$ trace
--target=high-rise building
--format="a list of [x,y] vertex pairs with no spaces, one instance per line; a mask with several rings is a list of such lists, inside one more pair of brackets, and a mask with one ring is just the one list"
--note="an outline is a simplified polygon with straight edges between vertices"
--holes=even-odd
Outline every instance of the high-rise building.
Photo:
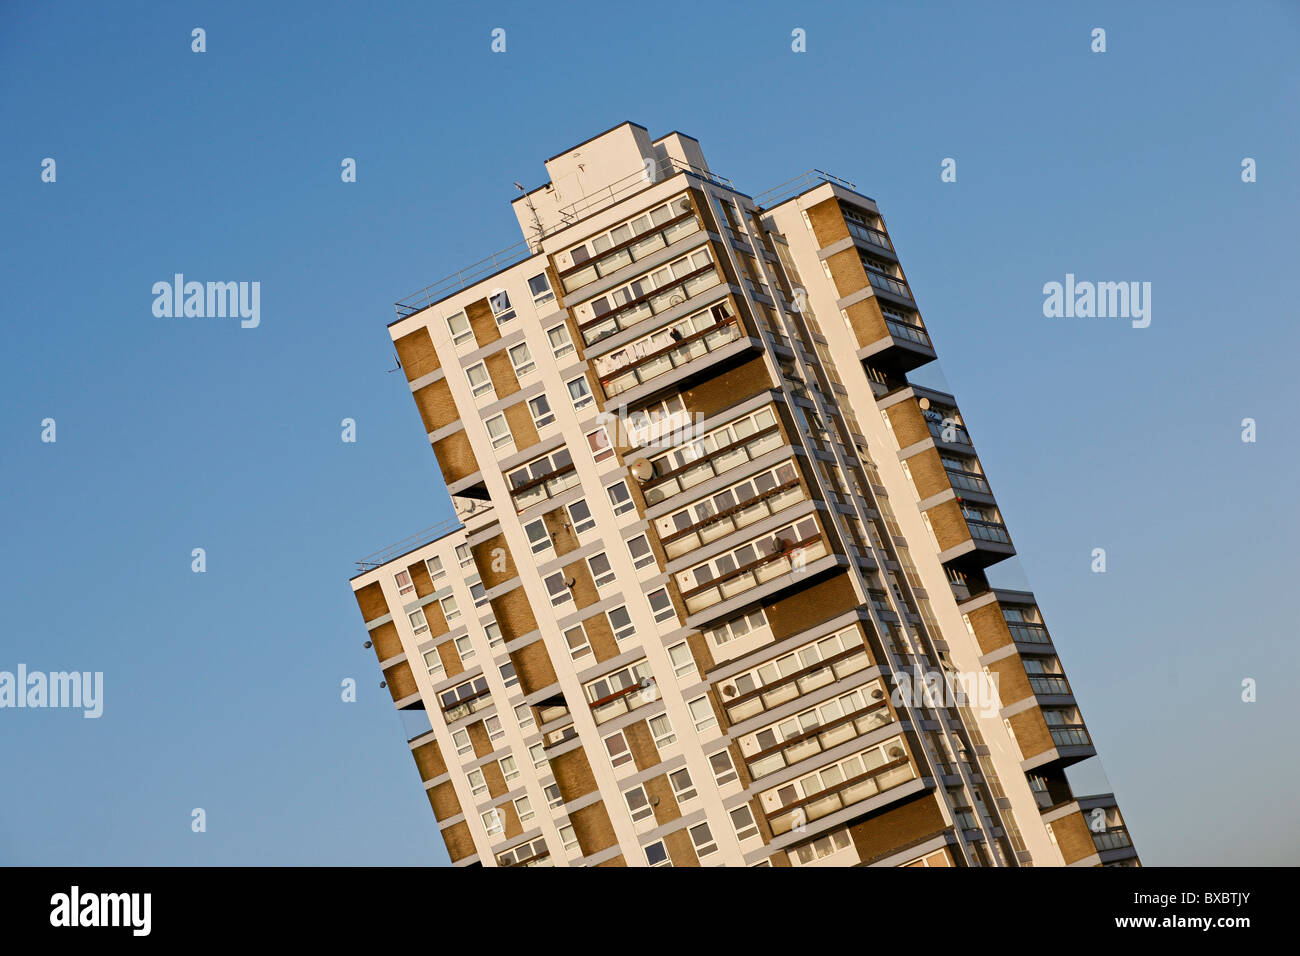
[[1023,866],[1138,864],[1113,794],[1074,795],[1065,770],[1096,752],[1032,593],[990,587],[985,569],[1016,552],[955,397],[908,380],[937,355],[876,203],[843,180],[816,171],[753,199],[710,170],[696,140],[624,123],[546,161],[549,182],[513,200],[525,241],[401,302],[390,333],[458,517],[364,562],[351,584],[395,706],[426,712],[430,727],[408,742],[454,865]]

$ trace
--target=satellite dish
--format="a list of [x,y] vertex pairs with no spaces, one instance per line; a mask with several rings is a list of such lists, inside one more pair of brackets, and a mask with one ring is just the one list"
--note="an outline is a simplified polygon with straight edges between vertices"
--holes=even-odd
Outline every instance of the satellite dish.
[[923,410],[929,410],[931,404],[929,399],[925,397],[921,397],[918,401],[919,407]]
[[733,684],[725,684],[722,689],[725,697],[733,697],[737,695],[737,687]]
[[653,467],[649,460],[645,458],[639,458],[632,463],[630,467],[631,474],[640,482],[644,482],[648,480],[652,477],[654,472]]

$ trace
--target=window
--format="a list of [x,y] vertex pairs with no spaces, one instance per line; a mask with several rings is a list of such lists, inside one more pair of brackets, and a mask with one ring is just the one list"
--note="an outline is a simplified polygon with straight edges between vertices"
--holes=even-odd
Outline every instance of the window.
[[486,588],[479,577],[475,575],[474,579],[467,581],[475,607],[478,608],[482,607],[490,601],[487,597]]
[[717,725],[717,718],[706,695],[687,702],[697,732]]
[[590,646],[588,637],[582,625],[579,624],[565,631],[564,635],[571,657],[575,661],[592,654],[592,650]]
[[525,796],[515,799],[514,804],[521,824],[529,822],[534,818],[535,814],[531,807],[529,797]]
[[474,657],[475,653],[470,637],[468,635],[464,635],[455,639],[454,643],[458,653],[462,662],[466,661]]
[[649,594],[648,599],[656,622],[663,622],[676,617],[676,611],[665,588],[659,588]]
[[526,464],[507,473],[507,482],[514,497],[517,511],[522,511],[532,505],[555,495],[578,484],[580,480],[573,465],[572,455],[566,447],[533,460]]
[[463,312],[449,317],[446,320],[453,344],[458,347],[467,342],[474,342],[475,338],[469,321]]
[[441,706],[444,711],[452,709],[469,700],[477,700],[484,699],[488,688],[486,680],[480,675],[472,679],[461,683],[440,693],[439,698]]
[[664,845],[663,841],[657,841],[648,845],[644,849],[645,854],[648,864],[652,867],[671,867],[672,864]]
[[607,493],[615,515],[620,515],[635,509],[635,504],[624,480],[620,480],[606,488]]
[[526,343],[520,343],[509,348],[508,353],[517,378],[522,379],[537,369]]
[[601,552],[588,558],[587,562],[595,584],[598,589],[603,587],[615,581],[615,574],[606,552]]
[[445,669],[437,648],[424,653],[423,657],[428,674],[436,680],[440,680],[446,677]]
[[676,742],[677,738],[667,714],[663,713],[650,718],[647,722],[657,748],[663,748]]
[[440,602],[445,618],[449,622],[458,619],[461,615],[455,598],[452,594],[442,598]]
[[485,420],[485,425],[493,448],[500,448],[508,444],[513,444],[513,439],[506,421],[504,414],[499,414]]
[[677,678],[682,678],[692,674],[697,670],[693,656],[686,642],[680,642],[667,648],[674,674]]
[[552,605],[557,607],[573,600],[573,596],[569,589],[563,572],[556,572],[548,576],[544,580]]
[[710,756],[709,761],[715,776],[716,783],[721,786],[738,779],[729,751],[724,750]]
[[528,401],[529,410],[535,425],[539,430],[555,421],[555,417],[546,395],[540,395]]
[[411,579],[409,571],[403,571],[395,574],[395,582],[400,596],[411,592],[415,590],[415,586]]
[[596,522],[585,499],[578,499],[566,507],[571,521],[573,531],[575,535],[580,535],[590,530],[596,526]]
[[452,734],[453,743],[458,756],[465,756],[474,751],[473,743],[466,729],[456,729]]
[[484,362],[479,362],[466,368],[466,376],[471,388],[472,395],[476,397],[491,393],[492,398],[496,397],[494,386]]
[[611,762],[612,767],[616,768],[632,761],[633,757],[622,730],[604,739],[605,746]]
[[504,829],[504,817],[497,808],[493,809],[481,814],[481,820],[489,836],[502,833]]
[[542,273],[528,279],[528,285],[535,307],[554,300],[555,296],[549,285],[546,275]]
[[623,795],[633,822],[654,818],[654,809],[643,786],[639,785],[629,790],[624,792]]
[[606,612],[607,616],[616,639],[624,639],[632,635],[635,629],[626,606],[620,606]]
[[[505,736],[505,732],[499,717],[494,714],[487,717],[484,721],[484,726],[488,733],[489,740],[494,742],[500,740]],[[482,681],[481,677],[477,680]]]
[[544,787],[543,791],[548,803],[548,806],[553,809],[560,807],[564,802],[563,796],[558,784],[551,784]]
[[510,688],[519,684],[519,680],[513,663],[507,663],[499,666],[499,672],[506,688]]
[[464,568],[473,563],[473,557],[470,548],[467,544],[456,545],[455,552],[460,568]]
[[598,463],[613,457],[614,451],[606,430],[603,426],[587,434],[587,441],[594,461]]
[[553,549],[553,544],[543,519],[539,518],[525,525],[524,529],[529,542],[532,553],[539,554]]
[[748,805],[743,804],[729,812],[732,825],[738,840],[742,841],[758,835],[759,832],[751,811]]
[[724,623],[714,628],[709,629],[704,632],[711,642],[716,646],[720,646],[730,641],[747,635],[757,629],[766,625],[766,619],[763,610],[759,608]]
[[472,769],[467,775],[472,795],[478,796],[488,791],[488,785],[481,769]]
[[420,608],[408,615],[413,632],[417,635],[427,632],[429,628],[423,608]]
[[508,293],[504,290],[496,290],[489,297],[489,303],[493,313],[499,325],[515,318],[516,314],[511,304]]
[[526,703],[516,706],[514,709],[516,720],[521,731],[525,731],[536,724],[530,705]]
[[627,540],[627,547],[635,568],[640,569],[656,564],[656,559],[645,534],[640,534]]
[[670,784],[673,788],[674,794],[679,804],[687,801],[696,797],[698,793],[687,769],[683,767],[668,774]]
[[567,852],[579,847],[579,842],[576,836],[576,831],[572,825],[565,825],[559,828],[558,832],[562,842],[563,849]]
[[794,847],[789,851],[791,865],[796,866],[803,865],[828,856],[851,845],[852,841],[847,828],[840,828],[810,842]]
[[689,834],[696,851],[698,857],[702,858],[717,851],[718,847],[712,836],[711,831],[707,823],[701,823],[688,829]]
[[594,399],[585,376],[581,376],[565,383],[575,410],[579,410],[593,403]]
[[558,359],[574,352],[575,349],[566,325],[559,325],[547,330],[547,336],[553,351],[554,357]]
[[430,575],[432,581],[435,582],[446,576],[446,572],[442,565],[441,557],[434,556],[425,560],[426,567]]
[[539,743],[534,745],[529,748],[529,753],[534,769],[538,769],[548,762],[544,744]]
[[484,628],[488,638],[488,647],[495,647],[504,643],[504,639],[498,622],[493,620],[484,625]]

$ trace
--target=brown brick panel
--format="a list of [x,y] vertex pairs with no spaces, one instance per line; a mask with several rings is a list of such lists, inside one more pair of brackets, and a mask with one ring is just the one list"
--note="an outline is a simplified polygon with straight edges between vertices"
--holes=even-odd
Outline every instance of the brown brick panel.
[[465,668],[453,641],[446,641],[437,646],[436,651],[442,663],[447,678],[453,678],[464,672]]
[[516,577],[518,573],[503,534],[499,534],[471,547],[471,552],[476,568],[486,589],[490,590]]
[[423,326],[394,341],[394,345],[405,372],[408,383],[440,368],[440,362],[427,327]]
[[566,510],[562,507],[550,510],[542,515],[546,529],[551,538],[557,556],[562,556],[576,549],[580,545],[571,528]]
[[941,552],[971,540],[972,536],[960,506],[955,500],[949,500],[926,511]]
[[942,464],[938,451],[931,447],[907,459],[907,465],[921,500],[951,489],[951,482],[947,473]]
[[487,357],[484,362],[498,399],[504,398],[520,390],[520,386],[507,351],[503,350]]
[[445,480],[449,484],[473,474],[478,470],[478,465],[472,451],[467,434],[462,430],[432,444]]
[[812,627],[821,621],[828,620],[860,605],[847,572],[841,572],[821,582],[790,595],[767,607],[766,613],[775,642]]
[[471,740],[476,758],[484,757],[494,752],[494,747],[489,737],[482,719],[469,724],[466,728]]
[[364,621],[369,622],[385,616],[389,611],[381,586],[378,582],[374,582],[355,591],[355,597],[358,603]]
[[842,299],[869,286],[869,281],[861,261],[855,248],[849,248],[833,255],[824,260],[829,269],[839,298]]
[[654,813],[657,824],[663,825],[678,818],[682,815],[670,782],[668,776],[664,774],[645,781],[644,788],[654,807]]
[[598,663],[618,656],[622,651],[618,644],[607,619],[604,614],[596,614],[582,622],[595,658]]
[[443,378],[412,393],[426,431],[434,432],[458,420],[460,416],[453,399],[447,381]]
[[855,334],[857,345],[861,348],[891,336],[890,332],[876,298],[872,296],[851,305],[845,310],[849,324]]
[[473,331],[478,347],[483,347],[501,338],[499,327],[486,298],[467,304],[464,310]]
[[806,211],[819,248],[825,248],[850,236],[847,225],[837,199],[833,197],[810,207]]
[[419,691],[415,679],[407,662],[403,661],[384,671],[384,676],[394,703]]
[[1017,653],[988,665],[990,672],[996,676],[1000,702],[1004,706],[1017,702],[1033,695],[1022,661]]
[[970,612],[968,616],[983,655],[1012,643],[1013,638],[1004,617],[1001,606],[995,601]]
[[556,683],[556,674],[542,641],[536,641],[526,647],[511,653],[510,657],[515,666],[517,675],[525,694],[530,694]]
[[756,394],[774,387],[774,383],[762,357],[756,357],[739,366],[700,384],[684,393],[683,400],[689,412],[707,417],[718,413]]
[[516,588],[490,601],[494,616],[501,628],[504,639],[508,642],[529,633],[537,629],[537,623],[523,588]]
[[505,409],[504,414],[517,451],[526,450],[539,442],[540,438],[526,402],[521,402]]
[[899,848],[942,831],[948,827],[933,793],[923,793],[902,804],[880,809],[860,822],[850,826],[850,834],[862,862],[871,861],[887,855]]
[[574,583],[570,590],[574,598],[575,606],[579,609],[583,609],[599,602],[601,598],[595,586],[593,577],[584,559],[563,566],[562,571],[565,575],[567,580],[573,579]]
[[425,563],[418,560],[407,569],[415,586],[415,593],[418,598],[423,598],[432,593],[435,589]]
[[443,759],[436,741],[432,740],[411,751],[422,781],[426,781],[442,775],[448,772],[447,765]]
[[581,749],[575,749],[551,759],[550,765],[563,799],[567,803],[597,789],[597,783],[585,751]]
[[641,720],[624,728],[624,733],[638,770],[646,770],[657,765],[661,760],[646,721]]
[[1054,748],[1055,744],[1040,710],[1036,705],[1009,718],[1011,726],[1023,758],[1028,759]]
[[1097,853],[1096,846],[1082,810],[1052,822],[1051,826],[1059,848],[1067,866]]
[[429,629],[428,633],[420,635],[420,640],[428,640],[450,632],[450,628],[439,601],[433,601],[422,606]]
[[454,862],[473,856],[477,851],[466,822],[463,821],[442,831],[442,837],[448,849],[450,859]]
[[664,837],[663,842],[674,867],[696,867],[700,864],[686,828],[682,828]]
[[694,633],[688,639],[688,645],[696,664],[697,669],[701,677],[714,667],[716,663],[712,655],[711,647],[707,639],[701,633]]
[[451,818],[461,813],[461,807],[459,803],[452,782],[448,781],[427,790],[428,796],[436,818],[440,821]]
[[369,638],[373,645],[378,660],[383,661],[395,656],[404,650],[394,623],[390,621],[373,629],[369,633]]
[[574,828],[583,856],[590,856],[613,845],[617,842],[615,833],[605,806],[603,802],[597,802],[570,815],[570,821]]
[[505,781],[503,772],[498,763],[492,762],[481,767],[488,790],[489,796],[494,799],[504,795],[509,789]]
[[505,825],[502,839],[510,839],[522,833],[523,828],[512,801],[508,801],[496,807],[505,818]]
[[913,399],[907,399],[890,406],[886,410],[896,440],[900,449],[904,449],[918,442],[931,437],[928,427],[919,407]]

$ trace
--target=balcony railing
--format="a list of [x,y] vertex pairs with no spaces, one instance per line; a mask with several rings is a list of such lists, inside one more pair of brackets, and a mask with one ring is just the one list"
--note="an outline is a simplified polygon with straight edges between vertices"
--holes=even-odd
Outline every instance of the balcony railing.
[[647,505],[655,504],[741,464],[754,459],[784,444],[779,425],[773,425],[723,447],[697,462],[691,462],[658,475],[643,487]]
[[998,522],[967,517],[966,522],[974,539],[1009,545],[1010,541],[1009,535],[1004,525]]
[[719,274],[716,265],[712,263],[686,274],[661,288],[656,288],[580,325],[579,330],[585,345],[592,346],[607,337],[679,305],[696,295],[718,284]]
[[1031,622],[1007,622],[1014,641],[1021,643],[1030,643],[1047,645],[1051,644],[1051,639],[1045,626],[1039,623]]
[[1049,725],[1050,734],[1056,746],[1091,746],[1092,742],[1083,724],[1076,725]]
[[868,589],[869,602],[872,608],[878,612],[885,613],[891,613],[895,610],[890,603],[886,591],[875,589]]
[[1033,693],[1040,695],[1068,695],[1072,693],[1068,683],[1064,677],[1057,675],[1029,675],[1028,681]]
[[927,418],[927,425],[931,434],[936,439],[951,444],[962,444],[969,445],[973,444],[968,433],[963,425],[950,419],[939,421]]
[[723,703],[730,720],[734,723],[771,709],[870,666],[871,662],[865,647],[856,647],[789,674],[774,682]]
[[615,717],[631,712],[639,707],[658,699],[657,688],[652,694],[648,690],[656,684],[654,677],[649,677],[644,684],[636,683],[612,693],[598,700],[589,703],[595,722],[599,724]]
[[[912,779],[914,774],[908,758],[903,756],[874,769],[845,781],[834,791],[824,791],[787,805],[768,815],[768,820],[774,834],[785,833],[804,822],[815,820],[877,794]],[[801,811],[802,819],[796,822],[795,818]]]
[[902,298],[912,301],[912,297],[907,285],[901,280],[895,277],[879,271],[869,266],[865,266],[868,279],[873,288],[889,292]]
[[643,383],[692,361],[740,338],[742,333],[739,325],[733,317],[713,327],[683,338],[675,344],[648,354],[636,363],[606,378],[600,380],[607,397],[611,398]]
[[892,722],[887,700],[881,700],[857,711],[783,741],[779,744],[745,758],[751,777],[756,779],[767,775],[887,725]]
[[873,227],[858,222],[846,216],[846,224],[851,235],[855,237],[892,253],[895,251],[886,233]]
[[662,538],[661,542],[669,558],[675,558],[734,531],[739,530],[805,499],[797,478],[714,514],[703,521]]
[[951,485],[954,489],[985,494],[991,494],[990,486],[982,475],[975,473],[951,469],[945,469],[949,477]]
[[886,324],[893,337],[916,343],[928,348],[933,348],[932,343],[925,329],[905,323],[886,317]]
[[1101,852],[1132,847],[1132,841],[1125,826],[1110,827],[1103,831],[1092,833],[1093,840],[1097,850]]
[[804,564],[825,555],[828,551],[826,541],[819,534],[792,544],[780,553],[758,559],[697,587],[681,592],[689,614],[697,612],[773,579],[789,573],[794,569],[796,557]]
[[634,237],[602,253],[597,257],[558,274],[566,295],[598,278],[602,278],[646,257],[685,236],[698,231],[701,224],[692,210],[669,220],[650,231]]

